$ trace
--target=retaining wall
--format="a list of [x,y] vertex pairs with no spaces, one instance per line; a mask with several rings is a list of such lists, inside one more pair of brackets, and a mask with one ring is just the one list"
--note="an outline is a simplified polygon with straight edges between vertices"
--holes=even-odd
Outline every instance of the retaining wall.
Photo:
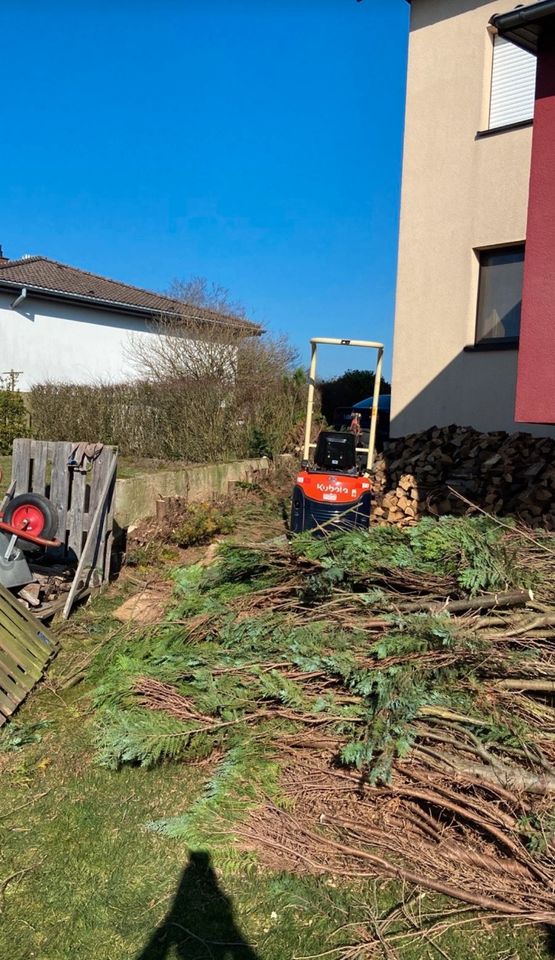
[[256,477],[268,473],[270,461],[265,457],[261,458],[206,465],[195,465],[140,475],[127,479],[116,480],[115,521],[119,527],[125,529],[137,523],[144,518],[155,514],[155,502],[158,498],[179,496],[191,501],[202,501],[217,495],[226,494],[230,483],[240,481],[250,481]]

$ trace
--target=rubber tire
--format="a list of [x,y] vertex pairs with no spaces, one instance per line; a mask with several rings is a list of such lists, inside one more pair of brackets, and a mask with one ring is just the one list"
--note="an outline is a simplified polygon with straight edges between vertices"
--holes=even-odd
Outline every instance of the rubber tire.
[[40,494],[34,493],[28,493],[19,495],[11,499],[5,509],[3,517],[3,521],[9,524],[14,513],[19,507],[29,504],[34,506],[42,512],[45,520],[45,525],[40,535],[41,539],[52,540],[55,536],[58,524],[58,518],[56,510],[50,500]]

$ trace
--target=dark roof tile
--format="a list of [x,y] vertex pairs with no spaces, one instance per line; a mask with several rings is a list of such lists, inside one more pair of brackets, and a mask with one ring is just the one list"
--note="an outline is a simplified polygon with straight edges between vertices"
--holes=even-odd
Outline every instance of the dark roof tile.
[[117,281],[41,256],[33,256],[15,260],[0,260],[0,287],[5,284],[28,287],[30,291],[56,298],[56,294],[82,301],[89,301],[96,306],[112,305],[123,311],[149,313],[153,316],[164,314],[209,322],[224,323],[249,329],[254,333],[261,333],[261,327],[239,317],[219,313],[210,309],[184,303],[177,299]]

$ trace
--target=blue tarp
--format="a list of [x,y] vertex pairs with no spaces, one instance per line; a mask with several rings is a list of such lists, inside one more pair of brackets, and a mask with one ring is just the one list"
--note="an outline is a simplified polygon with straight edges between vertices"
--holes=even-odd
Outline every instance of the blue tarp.
[[[378,411],[390,412],[390,403],[391,399],[390,395],[381,395],[378,400]],[[371,409],[373,398],[369,397],[352,406],[353,411],[361,411]]]

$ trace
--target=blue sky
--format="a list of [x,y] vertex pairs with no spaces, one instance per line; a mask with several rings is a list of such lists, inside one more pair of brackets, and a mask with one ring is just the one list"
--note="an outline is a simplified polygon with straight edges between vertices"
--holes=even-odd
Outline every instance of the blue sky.
[[[73,2],[27,0],[1,7],[4,143],[0,153],[1,241],[5,255],[41,254],[147,288],[166,290],[174,280],[200,275],[228,287],[253,318],[274,333],[286,333],[307,360],[309,336],[347,336],[385,339],[390,364],[398,221],[408,17],[406,0],[157,0],[85,0]],[[322,361],[323,374],[366,364],[364,355],[333,351]]]

